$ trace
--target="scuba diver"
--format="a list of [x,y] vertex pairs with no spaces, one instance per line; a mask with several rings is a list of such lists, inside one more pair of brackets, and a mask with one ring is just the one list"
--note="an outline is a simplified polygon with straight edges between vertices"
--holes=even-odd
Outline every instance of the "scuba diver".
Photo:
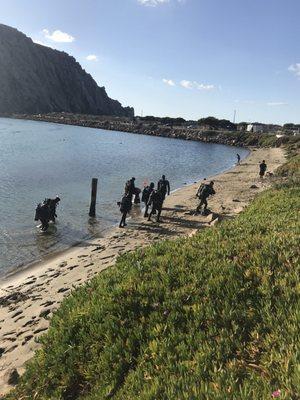
[[46,198],[43,202],[38,204],[36,208],[35,217],[35,221],[41,220],[41,229],[42,231],[46,231],[49,227],[49,223],[51,220],[54,224],[55,222],[55,218],[57,217],[56,212],[56,208],[60,200],[61,199],[57,196],[56,195],[55,199]]
[[197,206],[196,211],[196,212],[200,212],[201,210],[202,205],[204,205],[204,209],[202,214],[205,215],[206,213],[208,204],[207,203],[207,199],[210,195],[214,195],[215,194],[215,190],[213,189],[214,183],[212,180],[209,184],[205,184],[201,187],[200,185],[198,196],[200,200],[200,204]]
[[196,194],[196,197],[199,198],[200,198],[200,194],[202,190],[202,189],[207,182],[206,183],[206,178],[204,178],[202,183],[200,185]]
[[122,217],[119,226],[119,228],[122,228],[126,226],[126,219],[127,215],[130,211],[132,207],[132,198],[128,192],[125,192],[120,203],[119,201],[118,204],[120,207],[120,212],[122,213]]
[[265,160],[263,160],[259,165],[259,170],[260,168],[259,175],[261,179],[262,179],[265,174],[266,170],[267,170],[267,166],[265,162]]
[[155,186],[153,182],[151,182],[149,186],[147,186],[143,189],[142,196],[142,201],[145,205],[145,210],[144,217],[148,217],[149,215],[148,213],[149,205],[148,203],[150,196],[154,189],[154,185]]
[[156,217],[157,222],[160,222],[160,217],[162,209],[162,207],[164,199],[164,192],[160,189],[158,190],[153,190],[149,198],[148,205],[148,206],[152,205],[152,208],[148,218],[148,221],[151,221],[151,216],[157,212],[157,219]]
[[165,175],[162,175],[162,177],[158,182],[158,184],[157,189],[160,190],[163,197],[163,201],[165,200],[165,196],[170,194],[170,186],[169,181],[165,179]]
[[135,187],[135,177],[133,177],[125,183],[125,193],[128,193],[131,198],[131,202],[134,195],[134,204],[140,204],[140,197],[141,189]]
[[54,223],[55,223],[55,218],[57,218],[56,210],[56,206],[57,208],[59,201],[60,203],[60,199],[57,195],[55,198],[56,199],[48,199],[49,213],[50,214],[49,219],[51,221]]
[[41,230],[44,232],[48,229],[49,225],[50,216],[49,205],[46,203],[48,202],[47,199],[40,203],[38,204],[36,208],[35,217],[35,221],[36,221],[40,220],[41,224]]

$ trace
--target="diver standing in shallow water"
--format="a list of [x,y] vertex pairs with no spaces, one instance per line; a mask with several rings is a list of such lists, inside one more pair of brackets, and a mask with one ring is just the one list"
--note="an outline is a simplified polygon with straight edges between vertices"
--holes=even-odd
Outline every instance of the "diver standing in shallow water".
[[59,201],[60,203],[60,199],[57,195],[55,198],[56,199],[48,199],[49,213],[49,220],[55,223],[55,218],[57,218],[56,210],[56,206],[57,208]]
[[158,182],[157,190],[159,190],[160,191],[163,198],[163,202],[165,200],[165,196],[170,194],[170,185],[168,180],[166,180],[165,175],[162,175],[162,177]]
[[149,186],[147,186],[143,189],[142,196],[142,202],[144,202],[145,206],[145,210],[144,217],[148,217],[148,214],[149,204],[148,204],[150,196],[154,189],[154,185],[155,186],[153,182],[151,182]]
[[122,217],[119,226],[119,228],[122,228],[126,226],[126,219],[127,215],[130,211],[132,207],[132,198],[129,193],[124,193],[124,194],[120,203],[118,203],[120,206],[120,212],[122,213]]
[[49,225],[50,215],[48,201],[48,199],[37,205],[35,215],[35,221],[36,221],[40,220],[41,224],[41,230],[44,232],[48,229]]

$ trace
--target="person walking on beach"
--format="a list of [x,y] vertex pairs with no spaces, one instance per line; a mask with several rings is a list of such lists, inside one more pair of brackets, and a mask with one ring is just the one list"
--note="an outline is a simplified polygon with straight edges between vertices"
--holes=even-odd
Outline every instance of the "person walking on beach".
[[202,189],[206,183],[206,178],[204,178],[202,183],[200,185],[196,194],[196,197],[199,198],[200,198],[200,194],[202,190]]
[[196,212],[200,212],[201,210],[202,205],[204,205],[204,207],[203,214],[205,215],[207,210],[208,202],[207,204],[207,199],[210,195],[214,195],[215,193],[215,191],[213,187],[214,186],[214,182],[212,181],[208,184],[204,184],[199,195],[200,202],[196,209]]
[[151,182],[149,186],[147,186],[143,189],[142,196],[142,201],[145,205],[145,210],[144,217],[148,217],[149,216],[148,212],[149,206],[149,204],[148,204],[150,196],[154,189],[154,185],[155,186],[153,182]]
[[237,152],[236,156],[237,154],[237,165],[241,164],[240,163],[241,158],[239,154]]
[[152,205],[152,208],[148,218],[148,221],[151,221],[151,217],[152,215],[157,213],[157,217],[156,218],[157,222],[160,222],[160,217],[162,209],[162,207],[164,199],[164,195],[162,191],[163,190],[153,190],[149,198],[148,205],[148,206]]
[[123,228],[123,227],[127,226],[126,221],[127,214],[129,213],[132,207],[132,198],[128,192],[125,192],[123,196],[121,202],[118,203],[120,207],[120,211],[122,214],[121,220],[119,226],[119,228]]
[[260,171],[259,169],[259,175],[261,179],[263,178],[267,169],[267,166],[264,159],[260,164],[259,167]]
[[163,197],[163,201],[165,200],[165,196],[170,194],[170,185],[168,180],[166,180],[165,175],[162,175],[162,177],[158,182],[157,191],[158,189],[161,193]]

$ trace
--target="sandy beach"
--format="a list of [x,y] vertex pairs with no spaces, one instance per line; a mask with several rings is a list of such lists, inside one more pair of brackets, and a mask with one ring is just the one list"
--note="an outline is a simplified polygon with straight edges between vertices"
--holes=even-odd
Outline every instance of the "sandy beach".
[[268,172],[273,173],[275,169],[285,161],[284,151],[280,148],[254,149],[250,154],[241,164],[226,172],[211,178],[215,181],[216,195],[209,199],[209,208],[213,213],[207,216],[196,215],[192,212],[199,203],[195,196],[199,183],[184,187],[174,192],[166,199],[162,213],[162,223],[149,222],[142,217],[140,207],[134,206],[126,229],[112,228],[102,237],[87,241],[71,249],[3,279],[0,285],[0,396],[4,394],[12,387],[8,382],[14,368],[21,375],[24,370],[24,363],[31,358],[40,345],[35,341],[47,330],[51,317],[62,301],[75,288],[83,284],[101,271],[114,264],[118,256],[125,253],[160,240],[176,238],[180,236],[191,236],[201,229],[212,226],[224,219],[233,217],[244,209],[258,193],[269,187],[272,181],[272,175],[267,175],[262,182],[258,176],[258,163],[264,158],[268,166]]

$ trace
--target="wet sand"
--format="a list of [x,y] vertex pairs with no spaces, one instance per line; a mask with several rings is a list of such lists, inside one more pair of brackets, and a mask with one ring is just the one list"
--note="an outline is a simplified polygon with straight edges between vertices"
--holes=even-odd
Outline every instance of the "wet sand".
[[115,228],[108,231],[103,237],[90,240],[8,277],[2,280],[0,287],[0,396],[6,393],[12,386],[8,384],[9,377],[15,368],[20,375],[24,370],[24,363],[31,358],[40,345],[35,341],[47,330],[51,317],[64,298],[70,294],[72,290],[81,285],[106,268],[114,264],[118,256],[125,253],[161,240],[176,238],[180,236],[191,236],[201,229],[214,225],[224,219],[232,217],[241,212],[258,193],[269,187],[273,179],[272,176],[266,176],[262,182],[258,176],[258,163],[264,158],[271,173],[285,161],[284,152],[281,148],[254,149],[250,154],[241,164],[226,172],[211,178],[215,181],[216,195],[208,200],[211,214],[207,216],[196,215],[191,211],[195,209],[199,201],[195,196],[199,183],[184,187],[176,191],[166,198],[162,212],[161,223],[149,222],[142,217],[140,207],[134,206],[127,227],[123,229]]

